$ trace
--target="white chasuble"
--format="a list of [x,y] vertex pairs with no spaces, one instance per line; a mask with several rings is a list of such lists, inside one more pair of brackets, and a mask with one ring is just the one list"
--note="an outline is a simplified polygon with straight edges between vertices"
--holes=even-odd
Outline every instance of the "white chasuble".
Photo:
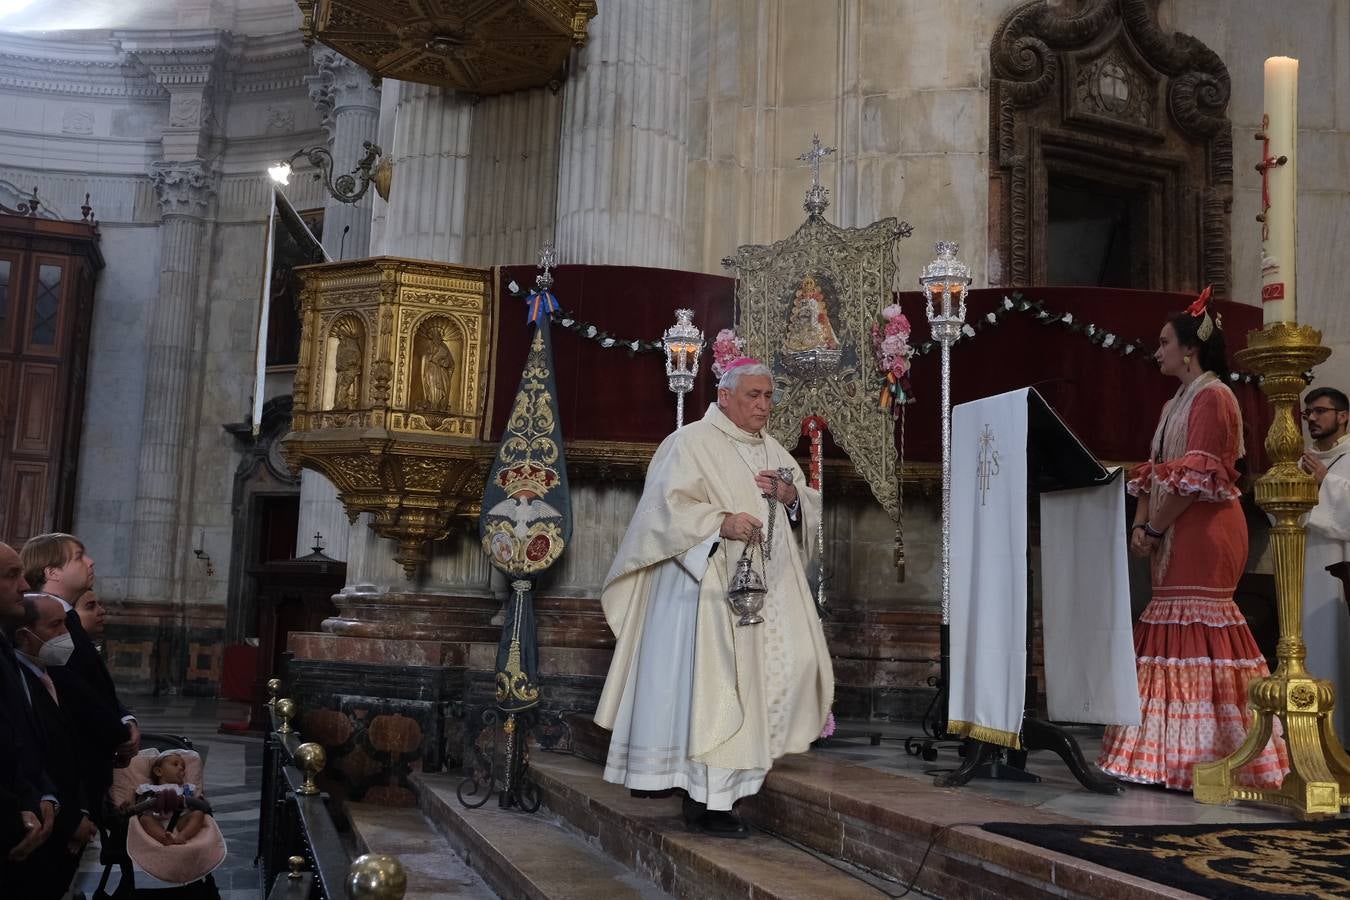
[[1111,481],[1101,485],[1042,493],[1040,526],[1042,615],[1048,716],[1050,720],[1113,725],[1140,725],[1141,711],[1129,597],[1129,580],[1125,525],[1126,519],[1125,480],[1117,468]]
[[1027,388],[955,406],[952,413],[950,624],[951,670],[948,711],[948,732],[1008,747],[1019,748],[1026,675],[1027,545],[1027,454],[1028,416]]
[[[703,418],[666,438],[653,457],[642,496],[606,580],[601,600],[609,624],[616,636],[615,652],[594,720],[613,732],[604,778],[642,791],[679,787],[712,809],[729,809],[735,800],[758,790],[775,757],[805,750],[819,735],[833,699],[833,678],[828,649],[805,575],[819,510],[819,494],[805,485],[805,477],[789,453],[772,438],[744,433],[712,404]],[[801,527],[793,530],[781,505],[777,506],[773,545],[763,570],[768,590],[760,625],[740,626],[727,600],[728,579],[745,545],[717,537],[723,517],[734,512],[749,512],[767,524],[768,508],[753,479],[760,470],[792,468],[801,503]]]
[[1333,718],[1342,745],[1350,740],[1350,614],[1347,610],[1341,581],[1325,570],[1328,565],[1350,560],[1350,457],[1350,439],[1342,437],[1330,450],[1320,451],[1310,447],[1308,451],[1329,468],[1319,489],[1317,504],[1306,518],[1307,530],[1303,602],[1303,636],[1307,649],[1307,667],[1312,676],[1329,680],[1336,689],[1336,702]]

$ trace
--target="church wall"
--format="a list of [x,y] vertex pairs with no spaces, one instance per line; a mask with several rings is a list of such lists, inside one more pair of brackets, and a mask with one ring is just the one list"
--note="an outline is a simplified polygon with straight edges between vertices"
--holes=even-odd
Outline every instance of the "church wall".
[[942,21],[967,23],[960,28],[936,28],[935,8],[924,4],[853,0],[832,4],[793,0],[753,5],[729,0],[699,0],[694,4],[689,199],[690,226],[686,246],[686,266],[705,272],[720,272],[720,259],[744,243],[767,243],[793,231],[802,222],[801,198],[810,182],[809,172],[796,157],[808,148],[813,132],[839,151],[822,169],[822,180],[833,192],[827,217],[841,225],[863,225],[891,214],[913,222],[916,238],[902,243],[899,256],[900,286],[907,287],[939,238],[957,238],[980,286],[986,273],[987,163],[987,45],[1003,9],[972,1],[942,5]]
[[1232,215],[1233,300],[1256,303],[1260,286],[1260,231],[1254,217],[1259,213],[1261,181],[1252,168],[1259,159],[1260,145],[1255,139],[1263,109],[1263,60],[1272,55],[1289,55],[1300,59],[1298,159],[1299,165],[1297,295],[1300,320],[1323,330],[1324,341],[1333,347],[1333,357],[1318,370],[1318,384],[1350,385],[1350,310],[1343,301],[1342,278],[1336,262],[1350,236],[1350,57],[1350,6],[1337,0],[1308,0],[1297,5],[1297,15],[1271,15],[1270,6],[1254,0],[1169,0],[1160,5],[1159,14],[1164,28],[1192,34],[1221,56],[1233,80],[1229,114],[1233,122],[1234,196]]

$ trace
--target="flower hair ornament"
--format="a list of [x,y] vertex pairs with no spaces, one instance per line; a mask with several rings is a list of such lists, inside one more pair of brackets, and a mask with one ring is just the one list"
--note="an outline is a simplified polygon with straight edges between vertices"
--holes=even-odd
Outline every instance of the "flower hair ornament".
[[711,368],[714,375],[719,379],[728,370],[734,367],[731,363],[736,360],[743,359],[745,341],[736,335],[734,329],[724,328],[718,334],[713,345],[713,362]]
[[1187,312],[1191,317],[1200,319],[1196,329],[1196,336],[1201,341],[1207,341],[1212,335],[1216,327],[1222,330],[1222,314],[1216,313],[1212,318],[1208,310],[1208,304],[1212,294],[1212,285],[1208,285],[1188,308]]

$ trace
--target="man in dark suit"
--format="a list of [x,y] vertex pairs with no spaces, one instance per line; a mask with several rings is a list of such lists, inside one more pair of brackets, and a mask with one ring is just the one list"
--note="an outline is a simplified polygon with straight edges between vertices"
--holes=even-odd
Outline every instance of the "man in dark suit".
[[[112,678],[91,639],[85,631],[73,606],[80,596],[94,585],[94,560],[86,553],[83,543],[72,535],[61,533],[48,533],[29,538],[20,553],[24,576],[35,593],[55,599],[62,608],[74,648],[67,665],[55,668],[50,673],[59,693],[78,706],[69,710],[77,723],[92,720],[102,723],[110,716],[115,717],[121,726],[116,740],[110,745],[103,742],[102,727],[97,728],[98,738],[83,741],[84,763],[91,771],[90,789],[97,796],[102,796],[111,784],[115,761],[120,758],[122,764],[139,750],[139,729],[135,718],[119,699]],[[101,810],[97,805],[91,810],[97,818]]]
[[[44,770],[41,747],[41,732],[31,705],[25,680],[9,637],[0,629],[0,853],[0,896],[10,896],[11,872],[46,842],[52,833],[59,810],[59,802],[56,789]],[[27,587],[18,554],[6,544],[0,543],[0,623],[15,623],[23,617],[22,596]]]
[[[44,767],[56,790],[60,806],[50,838],[15,871],[16,887],[22,886],[22,895],[37,900],[60,900],[73,880],[83,847],[98,833],[88,813],[102,798],[91,794],[87,773],[82,765],[80,748],[84,742],[100,738],[91,732],[97,723],[73,720],[67,707],[74,706],[58,692],[49,671],[65,666],[73,653],[73,642],[66,626],[65,612],[55,598],[35,593],[22,599],[24,618],[4,625],[12,637],[34,714],[40,726]],[[104,728],[121,726],[116,718],[107,717]]]

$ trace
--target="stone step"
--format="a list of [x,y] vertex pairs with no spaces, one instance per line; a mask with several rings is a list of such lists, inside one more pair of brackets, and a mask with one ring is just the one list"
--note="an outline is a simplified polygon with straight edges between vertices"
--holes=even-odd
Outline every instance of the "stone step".
[[469,867],[418,808],[381,806],[359,803],[347,803],[346,808],[359,852],[386,853],[397,857],[407,873],[408,885],[404,900],[440,900],[444,898],[462,898],[466,900],[497,900],[498,895]]
[[1033,897],[1175,900],[1194,895],[981,830],[986,821],[1020,821],[1035,824],[1084,824],[1065,816],[811,754],[790,755],[777,761],[760,793],[737,804],[736,813],[760,831],[745,841],[715,839],[686,833],[679,818],[679,799],[635,799],[625,789],[602,781],[602,766],[577,757],[538,753],[531,756],[531,769],[549,807],[613,855],[681,897],[877,898],[896,894],[914,879],[915,893],[980,900]]
[[759,900],[883,900],[886,896],[863,872],[847,870],[772,835],[756,831],[743,840],[715,838],[687,831],[681,817],[679,796],[656,799],[633,798],[627,789],[602,781],[600,767],[578,757],[538,753],[531,756],[531,770],[548,807],[616,859],[680,897],[715,898],[753,898]]
[[495,796],[479,809],[465,809],[456,796],[459,775],[415,773],[411,778],[423,813],[456,851],[503,897],[537,900],[669,900],[669,896],[651,882],[616,862],[575,832],[562,826],[545,808],[534,814],[499,809]]

